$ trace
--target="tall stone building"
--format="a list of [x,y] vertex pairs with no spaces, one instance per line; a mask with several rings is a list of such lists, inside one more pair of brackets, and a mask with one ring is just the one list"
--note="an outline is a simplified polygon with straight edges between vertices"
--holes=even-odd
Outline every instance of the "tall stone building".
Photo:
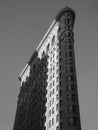
[[77,88],[76,71],[75,65],[74,44],[74,37],[73,28],[75,19],[75,15],[74,11],[70,8],[66,7],[59,12],[56,17],[49,29],[28,62],[26,66],[23,70],[19,77],[21,83],[20,92],[18,97],[16,115],[13,130],[81,130],[80,117],[79,109],[78,94]]

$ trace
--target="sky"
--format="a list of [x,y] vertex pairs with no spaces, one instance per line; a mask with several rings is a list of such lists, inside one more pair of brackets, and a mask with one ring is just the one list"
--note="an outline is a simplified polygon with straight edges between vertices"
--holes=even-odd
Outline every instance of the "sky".
[[34,51],[40,42],[46,32],[53,21],[59,10],[67,6],[68,6],[74,9],[76,13],[76,16],[74,28],[74,32],[75,44],[74,42],[75,50],[75,57],[76,65],[77,79],[78,87],[79,101],[81,120],[81,124],[82,130],[98,130],[98,93],[97,95],[98,89],[98,32],[98,0],[0,0],[0,130],[12,130],[14,122],[17,104],[18,96],[20,88],[20,83],[18,77],[21,72]]

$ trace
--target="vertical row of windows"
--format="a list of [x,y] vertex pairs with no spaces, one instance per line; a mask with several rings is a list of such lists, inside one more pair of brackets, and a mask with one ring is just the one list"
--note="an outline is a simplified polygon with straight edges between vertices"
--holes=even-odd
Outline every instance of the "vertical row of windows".
[[50,51],[49,66],[49,75],[47,76],[49,76],[48,80],[49,78],[48,82],[49,86],[48,91],[48,105],[49,103],[48,108],[48,117],[49,119],[48,124],[48,128],[52,128],[51,129],[57,126],[54,125],[54,124],[59,121],[59,116],[58,114],[59,110],[58,112],[59,108],[59,101],[58,103],[59,99],[59,93],[58,95],[59,86],[59,76],[58,78],[59,74],[59,68],[58,70],[59,66],[59,49],[58,47],[54,45],[54,40],[53,38],[52,43],[53,45]]

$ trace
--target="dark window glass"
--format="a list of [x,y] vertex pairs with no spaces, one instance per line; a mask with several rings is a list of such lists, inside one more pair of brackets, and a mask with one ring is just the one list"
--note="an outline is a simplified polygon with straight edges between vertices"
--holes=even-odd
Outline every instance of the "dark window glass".
[[71,59],[69,59],[69,63],[72,64],[73,64],[73,60]]
[[70,72],[73,72],[73,67],[71,65],[70,70]]
[[55,40],[55,34],[52,39],[52,46],[54,44]]
[[73,84],[67,84],[67,90],[70,91],[74,91],[75,89],[75,85]]
[[76,114],[77,112],[77,106],[75,105],[68,105],[68,112],[69,114],[73,113]]
[[63,100],[60,100],[60,107],[64,106],[63,105]]
[[76,117],[69,117],[68,120],[68,126],[77,126],[78,124],[78,118]]
[[60,125],[60,130],[64,129],[63,128],[63,122],[61,122]]
[[60,86],[62,86],[62,82],[60,80]]
[[70,37],[68,40],[69,43],[72,43],[72,39]]
[[63,117],[63,111],[60,111],[60,119],[64,118]]
[[72,57],[72,52],[69,52],[69,56]]
[[71,51],[72,49],[72,45],[69,45],[68,47]]
[[70,101],[75,101],[76,99],[76,94],[68,94],[67,96],[67,100]]
[[66,65],[68,65],[68,59],[65,60]]
[[48,44],[47,47],[47,52],[48,54],[50,44]]

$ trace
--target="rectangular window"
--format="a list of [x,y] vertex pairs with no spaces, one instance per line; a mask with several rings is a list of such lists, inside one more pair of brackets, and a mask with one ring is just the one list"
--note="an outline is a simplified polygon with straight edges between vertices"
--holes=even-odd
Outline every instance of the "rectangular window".
[[68,126],[77,126],[78,124],[78,118],[76,117],[68,117]]
[[54,104],[54,98],[52,98],[52,104]]
[[64,106],[63,105],[63,100],[60,100],[60,107]]
[[61,122],[60,125],[60,130],[64,129],[63,128],[63,122]]
[[57,93],[56,98],[56,100],[59,100],[59,95]]
[[69,84],[65,85],[67,86],[67,91],[75,91],[75,85],[73,84]]
[[60,90],[60,97],[62,97],[62,90]]
[[51,115],[51,110],[49,110],[49,118]]
[[74,94],[67,94],[67,100],[70,101],[75,101],[76,99],[76,95]]
[[60,111],[60,119],[64,118],[63,117],[63,111]]
[[60,121],[59,120],[59,114],[57,114],[56,117],[56,122]]
[[59,85],[56,86],[56,91],[60,90],[59,89]]
[[54,125],[54,118],[52,118],[52,125]]
[[68,113],[70,114],[74,113],[75,115],[77,112],[77,106],[75,105],[68,105]]
[[60,110],[59,109],[59,104],[56,104],[56,111]]
[[52,109],[52,114],[54,114],[54,106]]
[[51,126],[51,119],[49,122],[49,129]]

